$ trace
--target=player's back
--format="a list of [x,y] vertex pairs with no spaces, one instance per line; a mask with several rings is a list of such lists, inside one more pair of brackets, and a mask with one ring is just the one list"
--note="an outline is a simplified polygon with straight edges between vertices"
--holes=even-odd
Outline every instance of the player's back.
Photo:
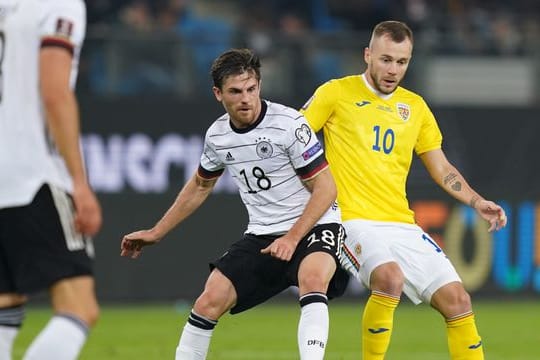
[[49,182],[67,190],[71,190],[71,184],[64,165],[58,156],[48,134],[40,91],[39,58],[42,46],[64,47],[73,53],[73,64],[71,78],[71,86],[75,84],[77,62],[84,35],[86,16],[84,2],[77,0],[0,0],[0,148],[0,167],[2,171],[0,178],[0,207],[22,205],[29,202],[42,183]]

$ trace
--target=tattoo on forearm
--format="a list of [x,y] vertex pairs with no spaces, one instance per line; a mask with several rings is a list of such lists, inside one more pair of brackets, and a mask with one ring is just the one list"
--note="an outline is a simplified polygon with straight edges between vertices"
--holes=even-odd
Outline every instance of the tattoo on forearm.
[[480,197],[476,195],[475,195],[471,198],[470,202],[470,206],[474,209],[477,203],[480,199]]
[[458,175],[454,173],[451,173],[444,177],[443,181],[444,185],[450,185],[451,189],[455,191],[460,191],[462,187],[462,185],[460,181],[457,181]]

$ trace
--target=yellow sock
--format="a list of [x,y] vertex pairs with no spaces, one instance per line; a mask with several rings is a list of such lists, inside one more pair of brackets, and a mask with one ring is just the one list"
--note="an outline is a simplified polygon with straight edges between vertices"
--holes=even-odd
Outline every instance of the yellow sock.
[[363,360],[383,360],[389,345],[392,331],[394,312],[399,302],[399,297],[397,297],[379,292],[373,291],[370,296],[366,304],[363,315],[362,330],[362,348]]
[[446,320],[447,324],[447,331],[449,351],[452,360],[484,360],[483,345],[477,330],[473,313],[469,312],[458,317]]

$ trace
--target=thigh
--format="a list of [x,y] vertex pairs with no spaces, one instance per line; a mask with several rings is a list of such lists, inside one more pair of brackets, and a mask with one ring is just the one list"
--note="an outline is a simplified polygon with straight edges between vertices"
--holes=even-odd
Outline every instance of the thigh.
[[[347,286],[349,278],[347,272],[341,269],[340,262],[341,250],[345,236],[345,231],[342,225],[338,223],[329,223],[316,225],[300,242],[290,262],[290,266],[288,272],[288,276],[292,285],[299,285],[298,277],[307,273],[316,274],[326,280],[330,280],[327,291],[326,292],[329,298],[341,296],[344,292]],[[317,259],[325,259],[318,263],[313,263],[311,260],[315,259],[314,255],[317,255]]]
[[444,252],[430,236],[419,227],[415,225],[405,225],[395,228],[392,232],[393,243],[392,250],[405,277],[404,291],[411,300],[416,303],[423,301],[430,303],[432,295],[440,288],[447,284],[454,282],[462,282],[454,267]]
[[92,260],[93,250],[91,240],[76,232],[73,225],[73,205],[69,195],[45,184],[38,192],[32,202],[26,206],[2,209],[2,227],[0,237],[3,255],[1,257],[0,276],[8,280],[0,285],[0,291],[7,291],[27,294],[48,288],[56,282],[66,278],[92,274]]
[[343,268],[350,272],[352,276],[369,288],[370,284],[370,276],[374,269],[385,263],[397,261],[392,252],[390,244],[391,239],[385,234],[384,226],[378,222],[374,222],[365,220],[351,220],[343,222],[346,232],[346,237],[342,249],[341,263]]
[[231,281],[235,289],[237,296],[236,304],[230,310],[231,314],[235,314],[249,309],[263,302],[285,290],[290,285],[287,276],[288,263],[277,259],[266,254],[261,254],[260,251],[271,243],[276,237],[255,236],[247,234],[244,238],[232,245],[231,247],[222,257],[210,264],[212,268],[216,268]]

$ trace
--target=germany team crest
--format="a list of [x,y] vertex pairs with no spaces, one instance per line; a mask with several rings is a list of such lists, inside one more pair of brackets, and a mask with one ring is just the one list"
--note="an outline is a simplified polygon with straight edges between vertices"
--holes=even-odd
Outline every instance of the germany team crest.
[[407,121],[409,119],[410,115],[410,108],[408,104],[398,103],[397,104],[397,111],[400,117],[403,121]]

